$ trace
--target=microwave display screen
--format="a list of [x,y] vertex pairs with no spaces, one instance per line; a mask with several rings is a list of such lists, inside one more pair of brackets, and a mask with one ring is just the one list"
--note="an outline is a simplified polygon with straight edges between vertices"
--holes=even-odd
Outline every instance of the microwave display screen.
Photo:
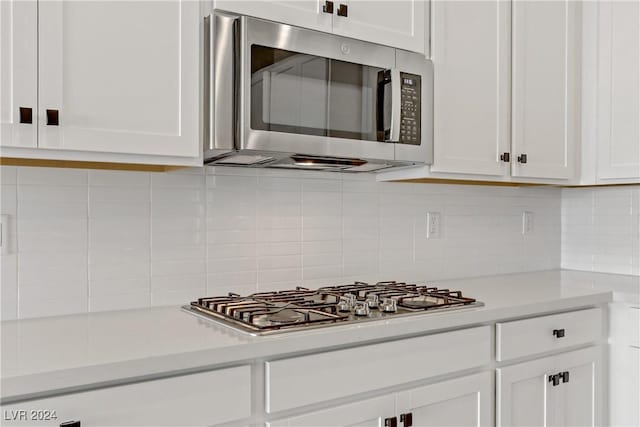
[[385,71],[381,68],[348,62],[253,44],[251,48],[251,98],[250,113],[252,129],[307,135],[343,138],[360,140],[381,141],[384,136],[382,132],[377,132],[378,123],[388,122],[388,118],[378,118],[378,114],[391,115],[387,108],[378,108],[379,74]]

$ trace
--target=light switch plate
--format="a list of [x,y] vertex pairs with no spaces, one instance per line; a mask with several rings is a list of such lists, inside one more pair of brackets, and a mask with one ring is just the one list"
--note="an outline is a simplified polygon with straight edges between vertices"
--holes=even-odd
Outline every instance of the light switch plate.
[[427,234],[426,239],[437,239],[441,237],[441,216],[440,212],[427,212]]
[[525,235],[532,233],[534,229],[534,213],[530,211],[524,211],[522,215],[522,234]]

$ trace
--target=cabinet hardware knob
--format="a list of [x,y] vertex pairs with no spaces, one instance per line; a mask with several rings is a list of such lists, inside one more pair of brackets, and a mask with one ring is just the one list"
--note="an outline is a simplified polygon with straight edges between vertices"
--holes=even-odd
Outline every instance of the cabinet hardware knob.
[[403,427],[410,427],[413,425],[412,422],[412,413],[406,413],[400,415],[400,420],[403,424]]
[[527,163],[527,154],[523,154],[517,157],[517,161],[520,163],[525,164]]
[[559,385],[560,381],[560,375],[562,374],[553,374],[555,375],[551,375],[548,377],[548,381],[554,385],[552,386],[556,386]]
[[500,160],[507,163],[510,162],[510,153],[508,152],[506,152],[500,155]]
[[569,372],[567,371],[565,371],[558,375],[560,375],[563,383],[568,383],[569,381]]
[[324,4],[322,9],[324,13],[333,14],[334,10],[334,2],[332,1],[325,1],[325,4]]
[[73,421],[68,421],[64,422],[59,425],[61,427],[81,427],[81,422],[78,420],[71,420]]
[[553,335],[557,338],[561,338],[565,336],[565,330],[564,328],[562,329],[554,329],[553,331]]
[[33,120],[32,113],[32,108],[28,107],[19,107],[19,123],[24,124],[32,124]]
[[347,17],[348,15],[348,6],[344,4],[340,4],[338,8],[337,14],[338,16]]
[[397,417],[392,417],[384,419],[384,426],[387,427],[397,427]]
[[59,124],[59,111],[54,109],[47,109],[46,111],[47,121],[47,125],[54,126],[58,126]]

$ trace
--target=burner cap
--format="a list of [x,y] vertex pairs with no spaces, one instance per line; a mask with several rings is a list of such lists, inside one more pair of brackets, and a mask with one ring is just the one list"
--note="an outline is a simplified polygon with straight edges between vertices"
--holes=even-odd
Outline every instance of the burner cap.
[[438,303],[435,298],[424,296],[416,297],[403,298],[399,301],[399,305],[409,308],[414,309],[422,309],[437,305]]
[[305,317],[304,314],[291,309],[284,309],[275,313],[266,316],[266,320],[274,324],[284,324],[295,323],[299,322],[304,321]]

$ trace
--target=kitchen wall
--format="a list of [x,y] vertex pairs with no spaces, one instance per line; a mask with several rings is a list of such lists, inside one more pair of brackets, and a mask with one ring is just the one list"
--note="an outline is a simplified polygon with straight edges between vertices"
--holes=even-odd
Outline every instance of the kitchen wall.
[[[374,175],[360,175],[219,168],[192,169],[166,173],[155,173],[16,167],[1,167],[2,213],[9,215],[9,253],[2,256],[2,319],[186,303],[199,296],[233,291],[243,293],[301,285],[315,286],[355,280],[432,280],[556,268],[560,266],[560,228],[561,190],[550,188],[520,188],[418,184],[376,183]],[[426,211],[441,212],[441,238],[426,240]],[[533,228],[529,234],[522,235],[522,211],[534,212]]]
[[628,186],[562,189],[562,268],[613,273],[640,275],[640,185]]

